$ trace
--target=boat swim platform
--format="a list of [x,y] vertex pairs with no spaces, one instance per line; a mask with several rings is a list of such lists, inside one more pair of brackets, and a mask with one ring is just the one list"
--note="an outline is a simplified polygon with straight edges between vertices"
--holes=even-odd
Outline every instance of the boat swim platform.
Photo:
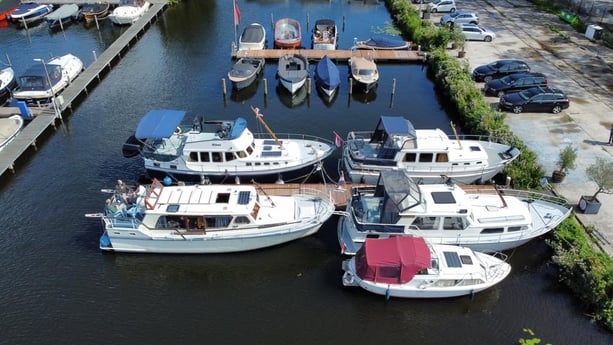
[[304,56],[308,59],[318,60],[323,58],[326,54],[331,60],[348,60],[353,57],[360,57],[371,58],[375,61],[394,61],[417,62],[423,63],[427,58],[427,53],[419,51],[406,49],[402,50],[375,50],[369,49],[347,50],[325,50],[303,49],[264,49],[262,50],[239,50],[232,53],[235,58],[243,58],[248,57],[270,59],[278,59],[283,56],[290,54],[299,54]]
[[[73,80],[56,98],[57,109],[54,110],[52,105],[46,105],[42,107],[35,106],[29,108],[33,119],[27,123],[22,130],[0,153],[0,177],[9,169],[15,174],[15,162],[31,147],[36,148],[36,140],[50,127],[56,128],[56,121],[62,119],[62,114],[67,110],[72,111],[73,102],[77,101],[86,96],[121,59],[129,50],[133,44],[141,38],[144,33],[163,11],[167,6],[166,1],[153,3],[149,10],[138,20],[129,26],[125,32],[119,37],[90,65]],[[0,111],[0,116],[8,116],[13,113],[19,114],[18,110],[9,107]],[[47,3],[59,3],[56,1],[47,1]]]

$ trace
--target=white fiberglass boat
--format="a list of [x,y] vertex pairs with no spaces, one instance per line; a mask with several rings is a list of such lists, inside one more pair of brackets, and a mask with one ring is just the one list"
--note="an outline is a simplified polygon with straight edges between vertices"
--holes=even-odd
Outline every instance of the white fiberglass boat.
[[[223,253],[253,250],[273,246],[314,234],[333,213],[335,207],[329,196],[319,195],[319,191],[303,189],[300,193],[289,196],[272,196],[264,193],[260,194],[256,186],[239,184],[219,185],[163,186],[157,179],[147,188],[141,185],[132,205],[126,205],[121,195],[116,194],[108,200],[104,214],[99,214],[104,223],[104,232],[100,240],[100,249],[120,252],[174,253]],[[93,217],[98,215],[87,215]]]
[[48,103],[51,99],[62,91],[84,70],[84,66],[81,60],[74,55],[70,54],[65,55],[53,58],[46,62],[37,62],[24,72],[18,79],[18,87],[12,94],[14,99],[26,101],[31,104],[42,103]]
[[572,209],[565,200],[554,196],[525,191],[506,189],[499,189],[495,186],[460,186],[452,184],[417,184],[402,170],[388,170],[382,172],[377,186],[357,187],[352,188],[345,214],[338,222],[338,238],[342,253],[351,255],[355,254],[367,238],[384,238],[396,236],[419,236],[434,244],[445,244],[465,246],[477,251],[486,252],[495,252],[507,250],[521,245],[552,230],[570,214]]
[[519,156],[520,152],[517,148],[501,143],[494,138],[484,136],[456,135],[451,137],[439,129],[415,129],[410,121],[400,116],[381,116],[374,131],[350,131],[343,147],[343,167],[351,181],[375,184],[382,170],[397,169],[407,170],[409,176],[423,183],[443,183],[445,177],[457,183],[471,183],[488,181]]
[[477,252],[465,247],[446,245],[430,245],[420,237],[392,237],[385,239],[368,239],[354,257],[343,262],[344,274],[342,280],[343,286],[359,286],[370,292],[388,297],[413,298],[443,298],[467,295],[482,291],[499,283],[511,272],[511,266],[505,262],[506,256],[499,254],[495,256]]
[[244,182],[254,179],[258,182],[275,182],[280,177],[287,182],[304,179],[317,171],[323,160],[332,154],[336,147],[332,141],[317,137],[301,134],[287,134],[273,133],[263,121],[263,117],[257,108],[252,108],[258,119],[270,133],[252,133],[247,127],[247,121],[240,117],[234,120],[204,120],[196,117],[192,126],[180,126],[186,112],[177,110],[152,110],[141,119],[134,135],[124,145],[124,157],[132,157],[139,154],[143,156],[145,168],[150,171],[173,176],[178,179],[192,179],[205,178],[212,182],[233,182],[238,178]]
[[10,117],[4,118],[0,118],[0,151],[4,149],[21,131],[24,125],[24,118],[20,115],[11,115]]
[[121,0],[119,6],[114,9],[108,17],[109,17],[114,24],[121,25],[128,25],[133,24],[137,20],[144,15],[145,12],[149,9],[151,5],[148,1],[140,0]]

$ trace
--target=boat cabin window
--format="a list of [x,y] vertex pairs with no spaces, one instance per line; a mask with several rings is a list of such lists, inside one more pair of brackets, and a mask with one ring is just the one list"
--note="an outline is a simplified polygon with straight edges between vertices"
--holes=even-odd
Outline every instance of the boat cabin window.
[[504,228],[484,228],[481,232],[481,234],[485,234],[500,233],[504,232]]
[[229,202],[230,194],[231,193],[218,193],[216,197],[216,203],[227,203]]
[[419,156],[419,162],[432,162],[433,160],[433,154],[431,153],[421,153]]
[[235,159],[236,158],[233,152],[226,152],[225,155],[225,161],[231,161]]
[[239,158],[243,158],[247,157],[247,153],[243,151],[240,151],[237,153]]
[[438,153],[436,156],[436,162],[449,162],[447,153]]
[[255,144],[253,143],[248,147],[247,148],[247,154],[248,156],[252,154],[254,152],[255,148]]
[[414,153],[406,153],[403,159],[404,162],[415,162],[416,160],[416,154]]
[[470,151],[473,152],[481,151],[481,148],[478,146],[470,146]]
[[198,160],[198,153],[196,152],[190,152],[189,155],[189,161],[192,162],[197,162]]
[[443,221],[443,229],[446,230],[463,230],[467,228],[468,224],[467,220],[463,217],[445,217]]
[[223,215],[210,215],[204,217],[206,225],[207,230],[225,228],[227,228],[232,218],[231,216]]
[[218,152],[212,152],[212,161],[215,162],[222,162],[222,153]]
[[200,161],[203,162],[210,162],[210,157],[209,152],[200,152]]
[[250,222],[249,218],[245,216],[237,216],[234,220],[233,224],[249,224]]
[[509,232],[520,231],[522,230],[522,226],[514,226],[512,227],[508,227],[507,231]]
[[419,229],[424,230],[437,230],[439,229],[440,221],[440,217],[416,217],[413,223],[411,224],[417,226]]

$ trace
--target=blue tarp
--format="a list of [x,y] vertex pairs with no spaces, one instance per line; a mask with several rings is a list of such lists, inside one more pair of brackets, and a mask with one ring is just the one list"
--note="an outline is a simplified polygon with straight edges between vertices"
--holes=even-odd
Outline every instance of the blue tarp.
[[142,118],[137,127],[135,135],[137,139],[148,139],[146,138],[158,139],[167,138],[171,136],[182,121],[186,112],[179,110],[171,110],[163,109],[161,110],[151,110]]
[[416,133],[414,128],[411,122],[403,117],[395,116],[381,116],[379,128],[381,124],[385,132],[389,134],[396,134],[411,135],[412,137],[416,137]]
[[337,67],[331,59],[326,55],[322,58],[316,67],[315,74],[317,81],[327,89],[335,89],[340,83],[340,73]]
[[247,127],[247,122],[244,118],[240,117],[238,117],[234,122],[233,126],[232,126],[228,140],[232,140],[237,138],[240,137],[243,132]]

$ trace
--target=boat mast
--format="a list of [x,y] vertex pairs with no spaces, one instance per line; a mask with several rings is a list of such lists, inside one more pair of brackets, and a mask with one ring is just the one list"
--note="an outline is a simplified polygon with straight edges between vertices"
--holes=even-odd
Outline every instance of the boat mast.
[[462,145],[457,133],[456,128],[455,130],[455,126],[453,122],[454,121],[450,121],[450,125],[453,131],[455,137],[461,149],[462,147]]
[[283,149],[282,144],[278,139],[274,133],[263,120],[263,116],[260,112],[259,108],[251,106],[251,109],[254,113],[256,117],[265,128],[279,146],[282,150]]

